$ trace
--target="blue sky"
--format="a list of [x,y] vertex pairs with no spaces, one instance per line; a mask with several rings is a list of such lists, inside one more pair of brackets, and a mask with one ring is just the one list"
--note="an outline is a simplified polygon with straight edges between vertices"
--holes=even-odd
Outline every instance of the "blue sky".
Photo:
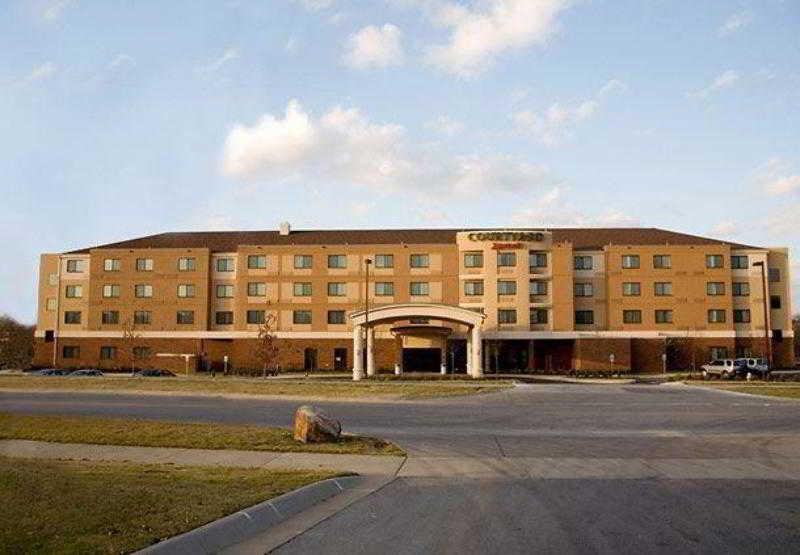
[[38,255],[164,231],[215,229],[273,229],[284,219],[297,228],[362,227],[626,225],[656,226],[760,245],[800,246],[800,3],[790,0],[688,2],[663,0],[324,0],[216,1],[8,0],[0,4],[0,181],[4,193],[0,223],[7,263],[0,268],[0,311],[33,322]]

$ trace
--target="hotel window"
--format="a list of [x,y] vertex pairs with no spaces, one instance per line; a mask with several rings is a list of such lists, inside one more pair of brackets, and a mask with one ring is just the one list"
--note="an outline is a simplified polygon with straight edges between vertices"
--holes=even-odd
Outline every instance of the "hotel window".
[[593,311],[589,310],[580,310],[575,312],[574,316],[575,318],[575,325],[590,325],[594,323],[594,315]]
[[194,324],[194,311],[181,310],[183,311],[177,311],[176,316],[176,320],[177,324]]
[[622,292],[623,296],[641,296],[641,284],[638,282],[624,282],[622,285]]
[[134,358],[141,359],[146,359],[150,357],[152,353],[150,347],[142,346],[135,346],[133,349]]
[[710,296],[717,296],[725,294],[725,284],[722,282],[707,282],[707,294]]
[[671,255],[653,255],[653,267],[657,269],[668,269],[672,267],[671,262]]
[[429,254],[410,254],[410,268],[429,268]]
[[429,296],[429,282],[410,282],[410,296]]
[[393,282],[375,282],[375,296],[394,296],[394,286]]
[[724,259],[722,255],[706,255],[706,268],[724,268]]
[[328,255],[328,268],[335,269],[342,269],[347,268],[347,259],[346,255],[340,254],[335,255]]
[[313,265],[313,255],[294,255],[294,269],[311,269]]
[[116,348],[113,346],[101,346],[100,351],[100,359],[106,360],[110,360],[116,358]]
[[328,324],[345,324],[345,310],[329,310],[327,314],[327,320]]
[[297,282],[293,284],[293,296],[312,296],[312,284],[309,282]]
[[484,293],[484,282],[481,280],[474,280],[470,281],[464,281],[464,292],[465,296],[482,296]]
[[223,285],[216,285],[216,298],[234,298],[234,286],[225,284]]
[[710,359],[713,360],[724,359],[728,357],[728,351],[727,347],[711,347],[709,350],[710,355]]
[[107,325],[113,325],[119,323],[119,311],[112,311],[108,310],[106,311],[102,311],[101,316],[101,323]]
[[770,296],[770,308],[773,309],[781,309],[782,305],[780,296],[772,295],[774,296]]
[[177,291],[177,296],[180,298],[190,298],[195,297],[195,284],[179,284]]
[[84,261],[79,259],[71,259],[67,261],[67,267],[66,271],[69,273],[80,273],[84,272],[85,266]]
[[107,284],[103,286],[102,295],[105,298],[116,298],[120,296],[120,292],[121,290],[120,285],[116,284]]
[[49,285],[53,286],[58,285],[59,281],[59,277],[57,273],[50,273],[48,277],[48,279]]
[[312,312],[309,310],[294,310],[293,313],[293,324],[312,324]]
[[721,309],[709,309],[708,312],[708,323],[723,323],[726,321],[726,317],[725,310]]
[[548,294],[548,285],[546,281],[534,280],[529,280],[529,296],[544,296]]
[[67,285],[65,293],[66,298],[82,298],[82,285]]
[[152,285],[146,284],[136,284],[135,287],[135,296],[138,298],[148,298],[153,296],[153,290]]
[[267,289],[266,283],[262,282],[249,282],[247,288],[247,295],[250,297],[265,297]]
[[627,324],[640,324],[642,321],[642,310],[623,310],[623,322]]
[[672,296],[673,292],[672,283],[670,282],[654,282],[654,296]]
[[497,252],[497,267],[512,267],[516,266],[516,252]]
[[328,292],[328,296],[346,296],[346,283],[342,282],[330,282],[327,286]]
[[668,324],[673,322],[673,310],[655,310],[655,324]]
[[768,281],[772,283],[779,282],[781,281],[780,270],[781,269],[775,268],[770,268],[768,271]]
[[734,323],[750,323],[751,319],[751,314],[749,309],[735,309],[733,312]]
[[81,324],[81,311],[65,311],[64,316],[64,324]]
[[138,325],[147,325],[151,324],[151,320],[152,320],[150,311],[134,311],[134,323]]
[[121,263],[119,259],[104,259],[104,271],[109,272],[113,272],[120,271],[121,267]]
[[394,258],[392,254],[376,254],[375,257],[375,268],[394,268]]
[[639,255],[622,255],[622,268],[627,269],[636,269],[640,268],[640,260]]
[[575,283],[574,288],[574,293],[576,297],[593,297],[593,284],[589,283]]
[[746,255],[735,255],[731,257],[731,269],[745,269],[749,268],[749,257]]
[[517,286],[516,281],[506,280],[501,280],[497,282],[497,291],[498,295],[516,295],[517,291]]
[[533,251],[529,253],[529,268],[546,268],[548,264],[547,261],[547,253]]
[[153,271],[154,263],[153,259],[147,258],[136,258],[136,271]]
[[247,324],[256,325],[264,324],[266,320],[266,315],[264,310],[248,310],[246,313],[246,320]]
[[49,311],[55,311],[57,307],[57,299],[53,298],[48,298],[46,302],[46,310]]
[[548,310],[544,309],[540,309],[536,308],[530,310],[530,324],[548,324]]
[[574,256],[574,270],[589,270],[593,269],[593,256]]
[[215,323],[218,325],[232,325],[234,322],[234,316],[232,311],[219,311],[215,313]]
[[80,347],[76,346],[64,346],[62,349],[62,358],[67,359],[72,359],[80,357]]
[[227,257],[225,258],[220,258],[216,259],[216,272],[233,272],[235,267],[235,262],[234,258]]
[[464,267],[469,268],[483,268],[483,253],[479,252],[473,252],[471,253],[464,253]]
[[191,257],[182,257],[178,259],[178,271],[193,271],[196,269],[196,265],[195,258]]
[[750,296],[750,286],[749,282],[732,282],[732,296]]
[[498,324],[517,324],[517,314],[515,309],[498,309]]
[[249,255],[247,258],[247,265],[248,269],[267,269],[267,257],[264,255]]

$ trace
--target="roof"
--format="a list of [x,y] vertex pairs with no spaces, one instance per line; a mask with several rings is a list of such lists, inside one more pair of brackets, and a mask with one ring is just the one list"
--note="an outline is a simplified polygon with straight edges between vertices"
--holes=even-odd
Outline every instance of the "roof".
[[[402,244],[451,244],[456,242],[456,234],[463,231],[482,231],[507,230],[512,228],[435,229],[378,229],[322,230],[292,230],[289,235],[281,235],[277,230],[257,231],[229,231],[169,232],[75,250],[68,254],[88,253],[92,248],[107,249],[175,248],[207,248],[214,252],[234,252],[239,245],[267,245]],[[734,248],[759,248],[730,242],[655,228],[539,228],[535,231],[552,231],[554,242],[572,242],[574,249],[598,249],[611,244],[634,245],[707,245],[711,244],[728,245]],[[520,231],[526,231],[532,228],[514,228]]]

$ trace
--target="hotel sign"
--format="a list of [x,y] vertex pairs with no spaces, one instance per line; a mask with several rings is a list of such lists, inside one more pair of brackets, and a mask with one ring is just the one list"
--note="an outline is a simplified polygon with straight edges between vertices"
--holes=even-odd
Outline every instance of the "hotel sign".
[[504,231],[500,232],[473,232],[468,235],[468,239],[472,241],[484,241],[507,242],[540,242],[544,240],[544,234],[540,232],[533,232]]

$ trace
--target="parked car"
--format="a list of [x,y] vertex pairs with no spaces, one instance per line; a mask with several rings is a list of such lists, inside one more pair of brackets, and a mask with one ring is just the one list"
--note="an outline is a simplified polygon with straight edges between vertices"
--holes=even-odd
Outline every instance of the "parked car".
[[81,369],[73,372],[68,375],[71,377],[75,377],[96,376],[103,376],[102,370],[94,369]]
[[716,359],[702,366],[702,374],[704,378],[715,376],[722,378],[731,379],[745,371],[746,367],[746,363],[742,362],[743,359]]
[[765,358],[759,358],[749,357],[747,358],[736,359],[736,361],[741,363],[743,366],[740,371],[739,375],[743,377],[757,377],[764,378],[768,376],[770,372],[769,361]]
[[145,369],[135,372],[134,377],[174,377],[177,375],[172,372],[168,370],[162,369]]
[[62,369],[51,368],[43,369],[31,372],[29,375],[36,376],[63,376],[68,375],[72,372],[70,370]]

